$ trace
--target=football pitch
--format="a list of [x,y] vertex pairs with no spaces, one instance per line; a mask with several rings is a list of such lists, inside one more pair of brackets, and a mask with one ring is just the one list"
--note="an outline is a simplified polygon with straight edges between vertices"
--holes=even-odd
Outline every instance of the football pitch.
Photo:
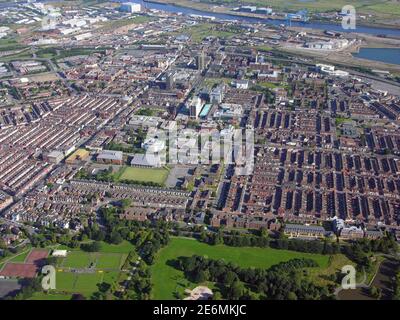
[[36,292],[32,298],[34,300],[57,300],[70,299],[73,294],[81,294],[88,299],[99,290],[99,284],[104,283],[111,285],[115,284],[118,280],[122,271],[123,266],[129,253],[134,250],[134,246],[125,240],[117,245],[101,242],[101,244],[99,252],[87,252],[80,249],[72,249],[61,245],[58,249],[64,249],[68,250],[66,258],[58,258],[56,270],[56,289],[52,290],[48,293],[42,292]]
[[167,178],[169,173],[168,169],[164,168],[146,168],[130,167],[126,167],[119,173],[118,180],[128,180],[142,182],[151,182],[156,183],[162,185]]

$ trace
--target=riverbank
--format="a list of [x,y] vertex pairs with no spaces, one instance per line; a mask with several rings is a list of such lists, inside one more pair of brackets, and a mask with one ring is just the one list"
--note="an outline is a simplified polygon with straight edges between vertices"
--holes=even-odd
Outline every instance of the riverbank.
[[[392,48],[396,49],[400,48],[400,40],[375,37],[370,35],[359,35],[349,34],[349,39],[359,39],[354,44],[340,51],[320,50],[309,50],[301,48],[279,46],[277,49],[281,51],[302,56],[313,60],[314,61],[330,63],[337,65],[344,66],[352,68],[357,67],[369,69],[384,70],[391,72],[398,73],[400,72],[400,65],[398,64],[366,59],[353,55],[359,53],[361,49],[366,48],[393,49]],[[305,31],[307,30],[304,28],[298,30]],[[315,30],[313,33],[318,34]],[[321,35],[323,34],[319,31]]]
[[[281,23],[285,23],[286,19],[283,13],[277,16],[268,16],[261,14],[242,12],[232,11],[232,8],[226,6],[209,4],[200,2],[196,2],[188,0],[143,0],[144,2],[162,4],[167,5],[171,5],[184,8],[193,9],[210,13],[215,13],[229,15],[235,17],[240,17],[266,20],[277,21]],[[392,24],[384,23],[380,22],[358,21],[358,27],[375,28],[381,28],[387,30],[400,28],[400,24]],[[330,25],[334,25],[337,27],[341,28],[341,24],[340,24],[335,21],[331,21],[314,19],[310,19],[308,23],[322,24],[326,24],[328,30]],[[381,34],[385,34],[383,29]],[[299,22],[294,20],[293,23]]]

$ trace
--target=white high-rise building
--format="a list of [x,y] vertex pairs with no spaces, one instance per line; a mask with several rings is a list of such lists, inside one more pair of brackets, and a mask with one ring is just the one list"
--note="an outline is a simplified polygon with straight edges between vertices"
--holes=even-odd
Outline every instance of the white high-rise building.
[[200,114],[203,104],[201,99],[197,96],[193,97],[193,98],[189,107],[190,117],[193,118],[197,119],[199,114]]

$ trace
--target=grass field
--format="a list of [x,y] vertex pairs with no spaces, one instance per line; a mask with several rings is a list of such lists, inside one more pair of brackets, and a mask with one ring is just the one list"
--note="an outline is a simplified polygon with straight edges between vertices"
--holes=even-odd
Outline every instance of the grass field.
[[105,254],[107,253],[102,253],[98,255],[97,254],[96,268],[101,269],[119,269],[123,263],[127,255],[115,253],[111,253]]
[[24,262],[26,258],[30,252],[31,251],[30,248],[26,250],[25,250],[22,252],[18,254],[9,261],[10,262]]
[[155,263],[151,268],[153,285],[153,299],[174,299],[174,292],[177,291],[181,293],[188,287],[193,287],[194,284],[185,279],[182,272],[167,264],[167,262],[181,256],[203,255],[211,259],[222,259],[228,262],[233,262],[244,268],[249,267],[263,268],[265,269],[280,262],[298,258],[310,258],[315,260],[319,265],[321,269],[327,268],[329,263],[329,256],[325,256],[316,254],[301,253],[287,250],[278,250],[270,248],[240,247],[230,247],[222,245],[212,246],[187,238],[172,238],[170,244],[166,247],[160,250]]
[[61,260],[58,267],[65,268],[77,268],[75,269],[87,268],[93,265],[97,269],[110,269],[119,270],[128,255],[125,253],[106,253],[102,252],[90,253],[78,250],[76,250],[68,253],[67,257]]
[[0,259],[0,271],[4,263],[7,261],[10,262],[24,262],[31,250],[31,246],[29,244],[28,246],[24,248],[21,252],[18,253],[13,256],[7,256],[3,258]]
[[232,30],[218,30],[214,25],[206,23],[201,24],[190,27],[184,28],[178,32],[180,33],[178,34],[183,34],[182,33],[190,35],[193,42],[199,42],[206,37],[211,36],[223,38],[227,38],[231,37],[237,33]]
[[[117,245],[113,244],[110,244],[102,241],[101,244],[99,252],[102,253],[123,253],[127,254],[131,251],[134,250],[134,246],[130,243],[128,241],[124,241]],[[73,249],[67,246],[61,245],[56,248],[62,250],[75,251],[82,251],[78,248]]]
[[165,180],[167,179],[169,172],[166,168],[144,168],[128,167],[124,167],[118,175],[118,180],[128,180],[144,182],[151,182],[159,184],[164,184]]
[[101,247],[99,252],[104,253],[123,253],[127,254],[131,251],[135,249],[135,248],[132,244],[127,241],[124,241],[117,245],[103,242],[101,243]]
[[[47,294],[43,293],[36,293],[31,300],[70,300],[73,293],[80,293],[89,299],[93,293],[97,292],[99,283],[105,282],[111,285],[119,280],[121,269],[130,251],[134,250],[134,246],[127,241],[123,241],[121,244],[115,245],[102,242],[101,247],[99,252],[86,252],[79,249],[73,249],[63,246],[58,246],[57,249],[67,249],[68,253],[66,258],[60,258],[58,261],[56,279],[56,289]],[[85,271],[85,273],[73,272],[68,268],[81,269],[89,267],[92,263],[95,268],[92,272]]]
[[37,292],[33,294],[33,296],[28,300],[70,300],[72,296],[71,294],[61,294],[49,293],[47,294],[43,292]]
[[[351,4],[360,12],[365,12],[371,8],[374,10],[386,13],[391,11],[393,9],[395,13],[398,9],[398,3],[394,0],[352,0],[354,1],[340,0],[335,1],[325,0],[269,0],[267,4],[275,10],[296,10],[307,9],[313,12],[325,12],[337,10],[340,10],[343,6]],[[201,2],[205,4],[216,4],[237,5],[237,0],[205,0]],[[264,7],[266,4],[265,0],[245,0],[244,3]],[[190,3],[190,1],[184,0],[175,0],[176,4]],[[161,2],[173,2],[169,0],[165,0]],[[196,2],[192,0],[192,2]]]
[[98,291],[98,284],[102,282],[104,277],[103,273],[99,272],[92,273],[88,274],[79,274],[68,272],[57,272],[56,277],[56,288],[57,292],[80,293],[89,298],[94,292]]
[[75,273],[63,271],[58,270],[56,274],[56,290],[48,296],[43,293],[39,296],[44,299],[48,298],[56,300],[56,298],[51,296],[55,295],[57,296],[67,294],[78,293],[83,294],[86,298],[90,298],[93,293],[98,291],[98,284],[105,282],[111,285],[116,281],[117,281],[119,272],[109,271],[97,271],[93,273]]

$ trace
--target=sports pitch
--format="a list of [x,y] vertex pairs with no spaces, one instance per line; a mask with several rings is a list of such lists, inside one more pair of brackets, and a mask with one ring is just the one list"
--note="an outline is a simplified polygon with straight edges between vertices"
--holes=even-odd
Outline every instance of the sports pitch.
[[121,244],[115,245],[101,242],[100,252],[86,252],[79,249],[73,249],[62,246],[58,248],[68,250],[67,257],[58,259],[56,270],[56,289],[51,291],[47,294],[43,292],[35,294],[31,299],[44,300],[53,300],[70,299],[72,294],[83,294],[88,300],[93,294],[99,290],[98,285],[104,282],[111,285],[117,282],[123,265],[129,253],[133,250],[135,246],[124,240]]
[[80,251],[71,251],[68,255],[60,264],[59,266],[65,268],[74,268],[79,269],[88,268],[92,266],[97,269],[119,269],[123,263],[126,258],[126,254],[116,253],[88,253]]
[[121,173],[119,173],[118,180],[127,180],[143,182],[151,182],[159,184],[163,184],[167,178],[169,173],[168,169],[164,168],[144,168],[130,167],[126,167],[122,169]]

